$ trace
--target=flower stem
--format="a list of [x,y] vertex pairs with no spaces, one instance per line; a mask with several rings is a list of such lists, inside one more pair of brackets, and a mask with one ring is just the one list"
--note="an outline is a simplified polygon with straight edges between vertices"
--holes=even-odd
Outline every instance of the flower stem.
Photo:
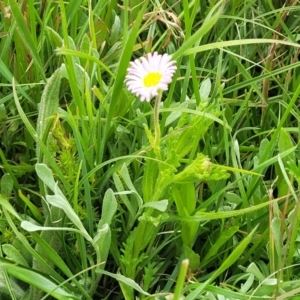
[[154,112],[154,126],[155,134],[154,147],[154,151],[157,157],[160,158],[160,132],[159,113],[159,107],[162,94],[161,90],[156,97],[155,99]]

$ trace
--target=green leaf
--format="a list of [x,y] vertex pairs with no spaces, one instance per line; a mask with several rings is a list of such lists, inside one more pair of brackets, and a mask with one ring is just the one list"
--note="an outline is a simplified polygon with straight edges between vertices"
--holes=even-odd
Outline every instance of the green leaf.
[[250,243],[252,239],[253,235],[256,230],[256,228],[254,228],[246,238],[237,246],[225,260],[219,268],[210,276],[208,280],[203,283],[199,284],[199,287],[197,288],[186,297],[185,296],[185,300],[192,300],[194,299],[204,291],[209,284],[215,280],[218,276],[224,272],[233,264],[238,260],[246,248]]
[[155,201],[146,203],[141,207],[145,208],[143,207],[149,207],[153,208],[162,212],[166,211],[166,210],[168,206],[168,200],[161,200],[159,201]]
[[[142,183],[143,199],[145,203],[146,203],[150,202],[153,195],[153,193],[155,185],[158,175],[158,164],[156,161],[152,160],[147,160],[144,170],[143,182]],[[152,153],[148,155],[152,157]]]
[[178,185],[179,190],[181,197],[183,203],[185,208],[189,214],[190,216],[193,212],[194,213],[196,206],[196,199],[195,184],[190,182],[187,183],[183,185]]
[[9,0],[10,8],[12,14],[17,25],[17,28],[24,43],[31,54],[35,64],[39,67],[40,71],[40,73],[44,78],[45,80],[44,70],[44,66],[40,59],[40,57],[37,48],[30,32],[26,23],[23,15],[19,7],[18,3],[14,0]]
[[9,244],[3,244],[2,247],[3,252],[6,256],[9,259],[20,265],[24,266],[25,267],[29,267],[29,266],[26,260],[20,252],[20,251],[16,249],[13,245]]
[[112,190],[113,189],[108,189],[105,194],[103,200],[102,210],[101,219],[98,225],[98,229],[101,229],[104,224],[106,224],[110,225],[113,218],[117,210],[117,206],[118,206],[114,193]]
[[[45,257],[54,263],[54,265],[64,272],[65,275],[69,277],[69,278],[73,276],[73,275],[69,268],[64,261],[56,251],[52,248],[50,244],[45,241],[41,236],[33,232],[32,231],[32,236],[33,238],[39,246],[39,247],[42,252],[44,257]],[[23,227],[22,225],[21,223],[21,227]]]
[[246,270],[246,272],[254,275],[259,281],[263,282],[266,278],[261,272],[255,263],[251,263]]
[[9,200],[5,199],[0,193],[0,206],[2,206],[4,208],[19,220],[21,220],[20,216],[18,214],[13,207],[8,201]]
[[0,121],[2,121],[7,118],[7,112],[4,104],[2,102],[0,105]]
[[[183,113],[179,110],[177,110],[175,111],[170,113],[167,118],[165,124],[165,126],[168,126],[173,122],[179,119],[182,114]],[[188,102],[186,101],[184,102],[179,104],[178,107],[181,108],[188,108]]]
[[51,191],[54,191],[55,183],[51,169],[45,164],[39,164],[39,163],[35,165],[36,172],[38,176],[43,182],[46,186],[50,188]]
[[[35,165],[35,169],[38,176],[47,187],[48,187],[53,193],[56,185],[56,184],[54,180],[53,174],[51,170],[46,164],[38,163]],[[62,193],[59,189],[58,193],[62,196],[64,195]]]
[[44,218],[38,208],[24,195],[23,194],[21,190],[18,190],[18,195],[22,201],[26,204],[38,222],[42,223],[44,222]]
[[238,231],[239,227],[238,226],[235,226],[231,227],[222,232],[215,243],[211,246],[209,250],[201,262],[201,266],[203,266],[212,258],[217,254],[222,246],[230,239],[231,239],[234,234]]
[[40,274],[28,269],[23,268],[12,264],[0,263],[0,266],[4,267],[10,275],[20,280],[38,288],[39,289],[60,300],[64,300],[71,299],[79,300],[81,299],[65,290],[61,287]]
[[128,194],[132,194],[131,192],[125,191],[124,190],[123,184],[119,177],[117,173],[113,173],[113,176],[114,184],[118,192],[119,193],[115,193],[121,198],[121,202],[123,202],[127,208],[130,214],[129,213],[129,217],[134,217],[136,214],[136,210],[133,204],[129,199],[127,196]]
[[23,220],[20,225],[21,227],[29,232],[42,231],[60,231],[58,230],[65,231],[70,231],[82,234],[83,233],[79,230],[74,228],[68,227],[50,227],[37,225],[25,220]]
[[93,240],[94,242],[94,247],[96,251],[97,257],[97,263],[104,263],[106,259],[109,252],[111,237],[111,233],[108,224],[103,224],[102,228],[98,230]]
[[[191,48],[184,51],[183,55],[187,55],[194,54],[214,49],[220,49],[232,46],[237,46],[255,44],[280,44],[293,47],[299,48],[300,46],[300,45],[295,43],[289,42],[283,40],[256,38],[258,39],[243,39],[228,41],[217,42],[209,44],[207,44],[195,47],[191,47]],[[177,54],[178,50],[176,53]]]
[[40,152],[40,148],[39,141],[45,139],[44,135],[47,134],[47,129],[50,121],[50,117],[54,115],[57,111],[59,104],[59,95],[61,79],[61,67],[54,72],[52,76],[48,79],[41,97],[41,101],[39,106],[37,124],[36,130],[37,138],[36,154],[39,162],[41,161]]
[[3,175],[1,179],[1,193],[5,198],[9,199],[11,195],[13,188],[14,183],[12,178],[10,174],[8,173],[7,173]]
[[80,219],[73,209],[72,208],[68,201],[57,193],[57,188],[54,189],[55,195],[49,196],[51,195],[46,195],[46,201],[47,199],[48,203],[63,210],[67,216],[72,222],[80,231],[83,236],[89,241],[92,242],[91,238],[85,229]]
[[45,29],[45,31],[48,36],[53,49],[55,49],[62,46],[63,44],[63,40],[59,34],[52,28],[47,26]]
[[101,163],[104,152],[106,140],[107,140],[108,134],[111,128],[111,122],[115,113],[118,102],[122,99],[121,94],[123,88],[125,76],[126,76],[126,71],[130,61],[134,44],[137,38],[144,15],[149,3],[149,0],[145,0],[140,10],[132,28],[127,40],[123,44],[122,54],[116,72],[116,78],[113,85],[110,104],[108,113],[105,125],[104,135],[101,141],[99,159],[99,163]]
[[203,82],[202,81],[200,88],[200,92],[199,90],[200,94],[201,100],[207,100],[209,97],[211,90],[211,82],[210,78],[205,79]]
[[183,245],[184,255],[185,258],[189,260],[189,268],[193,271],[197,270],[200,266],[200,258],[199,254],[195,253],[191,248],[185,245]]
[[214,26],[219,19],[220,16],[223,9],[224,2],[223,1],[219,1],[213,8],[209,13],[205,19],[201,27],[186,41],[183,44],[173,55],[173,59],[176,59],[183,55],[191,54],[192,53],[197,53],[191,51],[195,48],[200,48],[198,47],[192,47]]
[[278,259],[280,260],[282,255],[282,241],[281,224],[281,219],[277,217],[276,217],[272,219],[271,224],[271,229],[274,239],[275,247]]
[[101,269],[98,269],[95,271],[105,275],[109,276],[126,285],[129,286],[134,289],[140,293],[145,295],[149,295],[149,293],[145,292],[135,281],[130,278],[128,278],[120,274],[117,274],[111,273]]
[[[278,141],[278,147],[279,153],[282,153],[294,147],[294,143],[292,142],[291,137],[287,131],[285,129],[281,128],[281,129]],[[283,159],[282,159],[284,163],[287,161],[295,161],[295,152],[292,152]]]

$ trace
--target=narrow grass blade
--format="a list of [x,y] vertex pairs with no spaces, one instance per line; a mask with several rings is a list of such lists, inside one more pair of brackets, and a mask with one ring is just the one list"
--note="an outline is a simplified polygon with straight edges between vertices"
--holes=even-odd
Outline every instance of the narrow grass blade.
[[35,64],[37,65],[40,71],[41,76],[45,79],[44,68],[39,55],[38,51],[31,34],[25,21],[22,13],[20,10],[18,3],[14,0],[9,0],[10,8],[17,26],[17,28],[24,43],[27,47],[31,54]]

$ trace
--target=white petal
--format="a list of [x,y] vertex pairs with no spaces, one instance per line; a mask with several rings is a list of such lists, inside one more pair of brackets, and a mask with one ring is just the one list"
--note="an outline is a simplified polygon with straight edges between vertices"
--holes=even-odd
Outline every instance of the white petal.
[[[176,62],[172,60],[171,56],[167,54],[161,55],[156,52],[152,53],[148,53],[145,57],[142,57],[131,62],[129,67],[127,70],[127,74],[125,78],[125,82],[127,89],[137,96],[143,101],[150,101],[154,97],[158,95],[159,91],[163,91],[168,90],[168,85],[172,80],[172,78],[177,69]],[[144,83],[144,78],[150,73],[160,73],[162,76],[159,83],[154,86],[146,87]]]

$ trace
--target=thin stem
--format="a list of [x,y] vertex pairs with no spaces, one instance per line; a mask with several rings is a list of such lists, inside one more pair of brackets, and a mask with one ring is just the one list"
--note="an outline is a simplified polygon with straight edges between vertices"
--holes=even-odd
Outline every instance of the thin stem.
[[155,132],[154,147],[154,151],[158,158],[160,158],[160,132],[159,113],[159,107],[162,94],[160,90],[159,92],[155,99],[154,112],[154,128]]
[[173,297],[173,300],[179,300],[181,299],[181,295],[185,280],[189,264],[189,260],[188,259],[184,259],[182,262],[179,273],[176,286],[175,289]]

